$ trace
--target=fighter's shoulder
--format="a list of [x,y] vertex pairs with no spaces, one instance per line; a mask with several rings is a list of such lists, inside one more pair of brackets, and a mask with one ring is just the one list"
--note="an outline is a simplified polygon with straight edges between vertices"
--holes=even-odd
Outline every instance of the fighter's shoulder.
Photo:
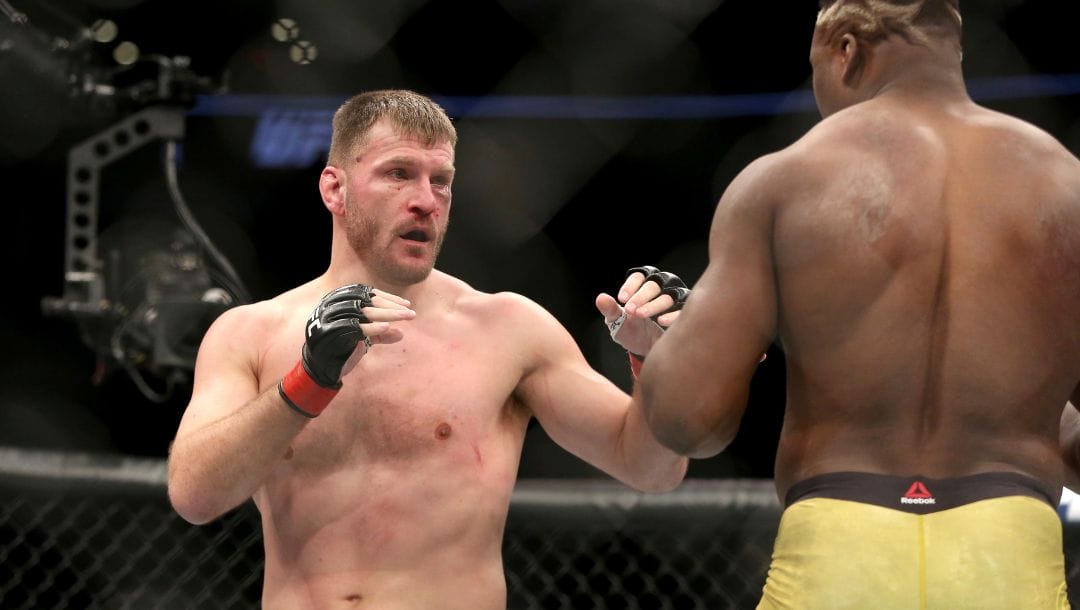
[[298,309],[310,308],[311,292],[309,285],[304,285],[285,292],[271,298],[230,308],[217,317],[209,329],[208,334],[226,334],[237,337],[250,344],[257,344],[260,340],[269,338],[273,332],[292,321],[296,317]]
[[784,192],[792,187],[792,182],[803,184],[818,173],[827,171],[838,163],[846,162],[845,158],[852,155],[859,156],[866,152],[860,150],[868,132],[881,132],[895,128],[895,120],[890,120],[885,113],[873,108],[863,108],[856,106],[838,112],[818,122],[793,143],[777,151],[762,155],[746,166],[736,179],[746,182],[752,182],[755,189]]
[[800,188],[815,174],[813,158],[800,147],[792,145],[781,150],[763,155],[752,161],[735,176],[721,198],[720,206],[724,208],[736,208],[765,210],[784,200],[795,189]]
[[477,290],[462,283],[466,288],[457,294],[451,315],[487,341],[494,341],[506,347],[502,354],[525,369],[530,369],[542,362],[573,354],[576,346],[569,332],[554,315],[538,303],[524,295],[508,291],[490,293]]
[[524,323],[529,322],[535,324],[542,318],[549,318],[550,314],[534,301],[521,294],[507,291],[491,293],[483,292],[471,288],[467,291],[459,294],[456,303],[456,310],[465,315],[482,320],[487,324],[505,322],[512,326],[519,326]]
[[1057,140],[1047,132],[1034,124],[1020,118],[989,108],[977,105],[965,118],[970,124],[984,129],[991,130],[1004,137],[1015,137],[1029,140],[1034,144],[1052,147],[1057,146]]
[[839,111],[823,119],[817,123],[787,149],[791,156],[828,162],[836,155],[863,154],[876,143],[881,143],[911,133],[910,118],[900,119],[897,115],[905,110],[868,102],[854,105]]
[[477,289],[457,278],[443,274],[440,290],[449,295],[453,314],[478,323],[490,330],[504,327],[510,331],[526,329],[553,323],[555,319],[547,310],[531,299],[521,294],[509,291],[485,292]]
[[1038,157],[1041,162],[1055,162],[1076,167],[1080,161],[1066,146],[1047,131],[1025,120],[990,109],[980,107],[980,112],[973,114],[972,121],[994,132],[996,140],[1008,143],[1005,148],[1022,149],[1021,154]]
[[817,185],[824,186],[834,180],[838,172],[855,167],[863,167],[871,159],[886,160],[895,156],[897,150],[912,150],[937,145],[926,139],[925,131],[910,129],[912,117],[898,118],[897,114],[905,111],[864,102],[842,110],[821,120],[789,146],[774,154],[769,161],[771,179],[776,188],[790,197],[793,192],[803,192]]
[[969,123],[980,132],[977,142],[992,142],[996,162],[1010,172],[1023,172],[1027,189],[1040,200],[1059,203],[1071,218],[1078,218],[1080,214],[1080,160],[1063,143],[1041,128],[1022,119],[993,110],[980,107],[968,117]]

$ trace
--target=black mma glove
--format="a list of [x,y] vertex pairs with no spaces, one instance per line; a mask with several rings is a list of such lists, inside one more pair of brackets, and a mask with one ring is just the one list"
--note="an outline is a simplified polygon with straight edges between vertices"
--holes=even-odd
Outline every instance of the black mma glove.
[[360,328],[360,324],[369,322],[362,312],[362,308],[372,306],[373,288],[363,284],[351,284],[336,289],[323,297],[309,318],[305,330],[306,337],[300,361],[278,384],[279,393],[288,405],[305,417],[314,417],[323,411],[341,387],[342,369],[362,340],[370,347],[370,341]]
[[362,284],[351,284],[339,288],[325,295],[309,318],[306,327],[306,340],[302,350],[302,362],[305,370],[317,384],[325,388],[340,389],[342,368],[354,351],[359,342],[367,339],[359,325],[370,321],[362,314],[362,308],[372,306],[373,288]]
[[628,277],[635,272],[641,272],[645,277],[644,282],[653,281],[661,288],[661,294],[665,294],[671,297],[675,303],[666,311],[657,314],[651,317],[654,321],[664,313],[681,310],[685,303],[690,291],[682,280],[673,273],[661,271],[657,268],[652,266],[642,266],[629,269],[624,277]]
[[[650,316],[654,323],[662,315],[682,308],[690,292],[683,281],[673,273],[661,271],[657,268],[652,266],[642,266],[629,269],[626,273],[627,278],[635,272],[641,273],[644,277],[643,283],[653,281],[660,287],[661,293],[670,296],[673,300],[673,305],[665,311]],[[635,378],[637,378],[645,358],[644,356],[628,351],[630,358],[631,369]],[[625,309],[619,317],[607,324],[611,336],[613,340],[627,318]]]

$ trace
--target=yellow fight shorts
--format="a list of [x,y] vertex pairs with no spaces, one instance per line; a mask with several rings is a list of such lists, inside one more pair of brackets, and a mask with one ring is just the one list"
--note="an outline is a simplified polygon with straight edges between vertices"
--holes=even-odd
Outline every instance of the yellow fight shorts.
[[1014,473],[990,473],[951,479],[888,476],[863,473],[834,473],[808,479],[793,486],[788,494],[773,551],[772,561],[758,610],[786,609],[933,610],[1044,610],[1069,608],[1066,590],[1061,523],[1055,509],[1056,497],[1038,481]]

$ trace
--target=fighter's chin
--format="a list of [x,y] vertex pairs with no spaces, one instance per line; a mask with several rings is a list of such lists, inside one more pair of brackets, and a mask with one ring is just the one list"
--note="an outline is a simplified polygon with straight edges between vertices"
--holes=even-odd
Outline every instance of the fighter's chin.
[[410,261],[409,263],[392,265],[392,268],[386,270],[387,277],[397,284],[402,285],[412,285],[423,281],[429,277],[434,267],[434,260],[426,260],[424,261]]
[[419,269],[411,269],[401,275],[401,282],[404,284],[414,284],[419,283],[427,279],[430,275],[433,269],[433,265],[429,265]]

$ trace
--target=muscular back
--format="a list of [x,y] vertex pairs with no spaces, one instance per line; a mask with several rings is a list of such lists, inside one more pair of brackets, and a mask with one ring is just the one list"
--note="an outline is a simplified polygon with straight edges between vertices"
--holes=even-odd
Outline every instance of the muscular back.
[[772,254],[776,274],[777,324],[788,365],[788,403],[776,474],[781,492],[797,480],[823,472],[849,470],[945,477],[992,470],[1019,471],[1058,485],[1062,476],[1057,453],[1057,428],[1061,411],[1080,378],[1080,163],[1052,138],[1027,124],[967,103],[943,107],[876,99],[831,116],[776,159]]

